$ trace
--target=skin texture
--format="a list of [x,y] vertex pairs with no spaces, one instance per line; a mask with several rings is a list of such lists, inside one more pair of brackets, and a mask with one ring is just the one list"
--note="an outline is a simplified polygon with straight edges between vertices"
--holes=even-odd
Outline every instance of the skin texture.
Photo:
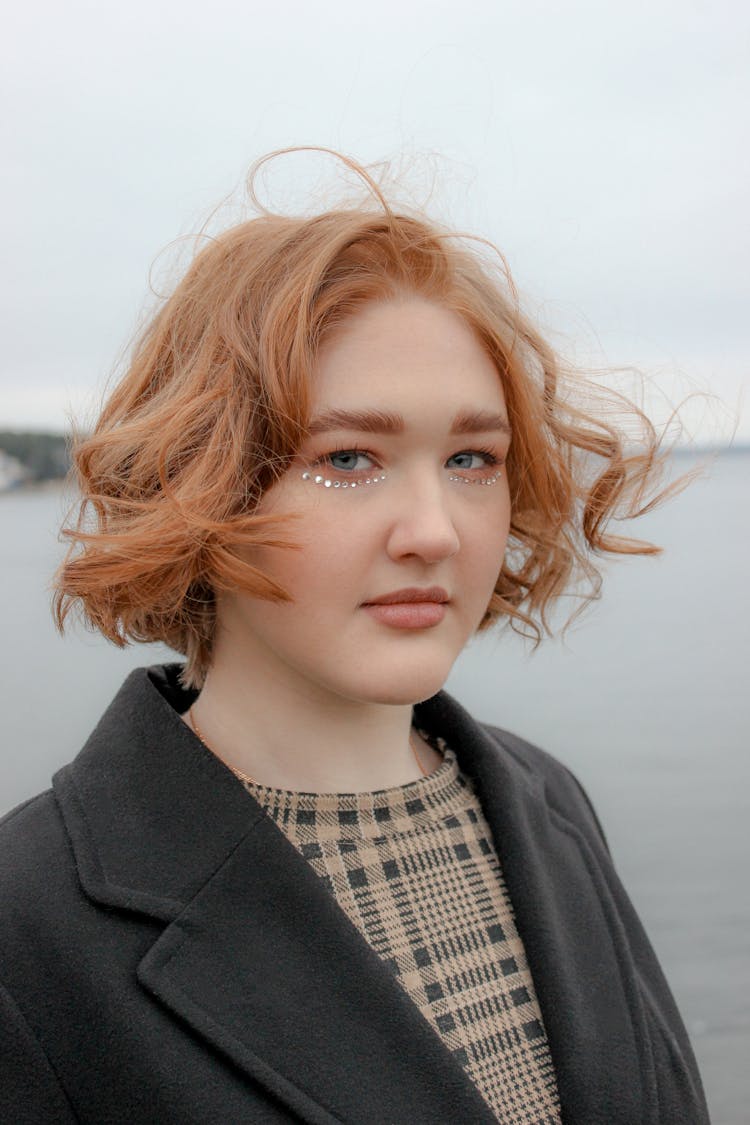
[[[195,711],[205,739],[221,758],[265,784],[296,790],[354,792],[401,785],[421,775],[407,743],[412,705],[441,689],[454,662],[483,617],[504,555],[510,519],[509,491],[502,463],[511,437],[501,429],[469,434],[451,433],[456,417],[481,411],[508,419],[499,373],[467,325],[455,313],[416,297],[372,304],[349,319],[323,346],[317,361],[312,425],[330,411],[380,411],[403,418],[401,433],[371,433],[349,426],[311,435],[290,470],[265,496],[260,511],[294,515],[288,531],[298,550],[264,549],[247,556],[289,590],[293,603],[272,603],[237,592],[220,596],[214,659]],[[365,608],[367,602],[402,588],[443,587],[449,599],[438,625],[396,629]],[[351,486],[326,488],[302,477],[305,470]],[[428,771],[440,760],[423,742],[418,755]],[[500,472],[499,480],[490,486],[477,483]],[[375,474],[387,477],[376,485],[363,484]]]

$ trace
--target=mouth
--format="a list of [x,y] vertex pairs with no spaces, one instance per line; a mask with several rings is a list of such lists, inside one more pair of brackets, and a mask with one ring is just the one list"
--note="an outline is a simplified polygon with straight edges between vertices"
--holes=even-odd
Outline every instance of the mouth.
[[450,600],[447,592],[442,587],[420,588],[413,587],[395,591],[363,603],[362,608],[379,623],[398,629],[420,629],[431,628],[439,624],[444,619],[447,606]]
[[428,588],[404,588],[372,599],[364,603],[364,606],[425,603],[445,604],[450,600],[447,592],[441,587],[436,586]]

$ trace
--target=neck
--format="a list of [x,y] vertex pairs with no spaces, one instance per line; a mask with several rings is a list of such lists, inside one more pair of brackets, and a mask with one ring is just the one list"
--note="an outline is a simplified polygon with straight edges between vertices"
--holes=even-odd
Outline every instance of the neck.
[[296,791],[319,792],[364,792],[404,785],[434,771],[443,759],[415,733],[411,732],[412,706],[362,702],[334,697],[313,688],[308,681],[281,675],[253,653],[224,653],[220,646],[194,709],[201,735],[210,749],[229,766],[263,785]]

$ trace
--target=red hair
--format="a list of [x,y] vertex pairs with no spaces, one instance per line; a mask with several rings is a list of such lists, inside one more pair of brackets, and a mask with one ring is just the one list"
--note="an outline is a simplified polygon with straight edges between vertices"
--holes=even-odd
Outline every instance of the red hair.
[[[641,514],[663,459],[654,428],[640,409],[620,397],[605,399],[597,387],[566,371],[549,345],[522,313],[502,257],[486,255],[487,244],[446,231],[423,215],[395,213],[365,169],[343,158],[368,184],[377,206],[331,210],[311,218],[289,218],[266,213],[223,232],[204,247],[137,340],[128,369],[106,403],[93,432],[74,447],[74,468],[81,494],[76,523],[63,531],[71,545],[55,581],[54,615],[61,632],[72,605],[79,603],[86,622],[121,647],[129,641],[162,641],[186,657],[185,684],[200,687],[210,664],[215,624],[215,591],[239,587],[258,597],[290,600],[287,592],[241,558],[244,547],[287,544],[278,521],[255,511],[263,494],[284,471],[305,437],[315,360],[322,338],[367,303],[417,295],[456,312],[474,331],[495,364],[503,384],[513,435],[507,466],[512,506],[511,537],[481,629],[502,616],[539,641],[555,599],[587,578],[587,600],[597,596],[601,580],[592,558],[601,553],[654,554],[659,548],[608,533],[611,516]],[[628,450],[622,413],[638,424],[638,443]]]

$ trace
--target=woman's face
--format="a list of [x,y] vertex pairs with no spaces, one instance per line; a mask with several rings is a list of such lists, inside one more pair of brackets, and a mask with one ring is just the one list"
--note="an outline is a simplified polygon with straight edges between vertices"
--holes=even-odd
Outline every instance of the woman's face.
[[[503,464],[510,440],[504,396],[497,369],[469,328],[455,313],[416,297],[395,302],[373,303],[349,319],[322,346],[316,366],[310,436],[286,475],[262,498],[261,513],[295,514],[287,532],[300,549],[258,548],[246,557],[273,577],[292,595],[292,603],[275,604],[238,592],[219,597],[217,649],[226,648],[301,692],[369,703],[410,704],[429,697],[442,686],[458,654],[483,618],[503,560],[510,519],[509,489]],[[371,604],[394,594],[396,604],[386,608]],[[416,604],[408,599],[426,594],[428,601]]]

